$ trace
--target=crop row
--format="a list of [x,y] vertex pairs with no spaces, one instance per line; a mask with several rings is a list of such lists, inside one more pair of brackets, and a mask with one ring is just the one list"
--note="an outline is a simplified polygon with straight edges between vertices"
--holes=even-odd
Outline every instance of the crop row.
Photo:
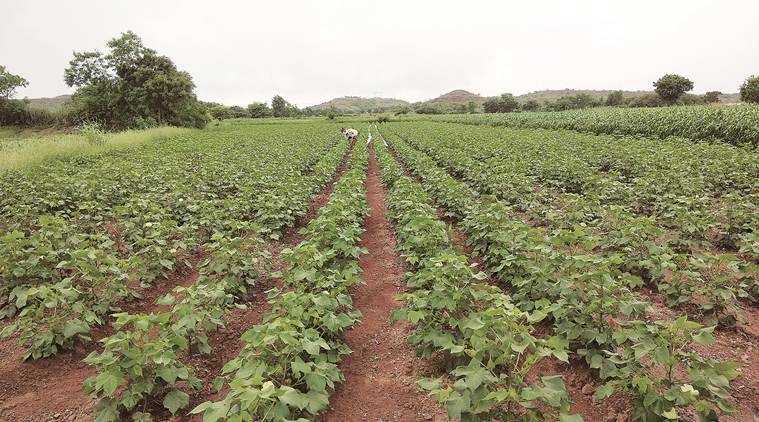
[[619,269],[619,257],[598,255],[579,242],[570,230],[552,236],[521,221],[508,204],[491,197],[477,197],[465,184],[454,179],[428,156],[394,137],[391,144],[402,161],[423,183],[424,188],[440,206],[461,222],[460,227],[467,235],[475,253],[483,258],[489,270],[511,293],[516,306],[521,310],[529,312],[533,320],[547,319],[553,337],[565,343],[573,356],[581,358],[596,371],[603,384],[596,390],[596,398],[603,399],[618,391],[627,391],[635,396],[635,416],[644,420],[677,419],[679,408],[692,407],[705,418],[716,418],[716,409],[729,413],[734,410],[729,401],[729,381],[738,376],[735,363],[725,363],[702,357],[690,349],[691,343],[712,343],[712,327],[705,327],[684,317],[669,321],[648,321],[645,312],[648,305],[627,288],[630,274]]
[[738,106],[694,106],[651,108],[606,108],[553,112],[538,112],[474,115],[440,116],[434,119],[451,122],[484,125],[552,129],[566,129],[600,134],[633,135],[662,138],[679,137],[695,140],[720,140],[738,146],[759,146],[759,106],[750,105]]
[[227,421],[312,419],[328,406],[329,390],[344,378],[337,364],[351,351],[342,339],[342,333],[356,323],[361,314],[353,310],[348,288],[360,282],[358,258],[367,251],[358,245],[364,219],[368,211],[364,184],[368,157],[365,145],[359,141],[354,148],[349,167],[337,183],[328,203],[302,233],[304,240],[294,248],[282,252],[290,265],[284,274],[285,288],[269,291],[273,309],[262,322],[246,331],[241,338],[245,345],[236,357],[223,366],[223,376],[216,380],[217,388],[228,390],[223,399],[201,403],[191,413],[202,413],[204,422]]
[[[40,216],[41,229],[27,233],[15,230],[2,237],[0,264],[3,277],[0,286],[10,290],[10,306],[6,307],[6,315],[21,310],[16,320],[2,332],[7,336],[19,330],[19,340],[27,349],[25,358],[45,357],[74,346],[78,340],[89,341],[92,327],[106,322],[108,314],[119,311],[119,305],[128,299],[141,296],[135,284],[148,287],[158,274],[171,270],[193,250],[202,249],[214,255],[220,245],[232,255],[242,253],[249,241],[242,238],[256,232],[260,239],[277,237],[283,228],[293,225],[297,217],[305,215],[311,197],[331,179],[347,150],[347,142],[340,142],[337,147],[328,149],[324,156],[310,158],[299,166],[294,162],[288,164],[295,170],[300,167],[299,177],[291,176],[270,179],[272,183],[265,195],[242,194],[230,195],[222,200],[203,198],[217,189],[200,189],[196,197],[180,188],[187,196],[168,191],[161,195],[162,187],[145,195],[133,194],[133,198],[152,210],[139,215],[140,208],[115,206],[130,214],[115,222],[120,229],[109,232],[102,225],[92,227],[94,232],[72,220],[64,220],[60,215],[53,217]],[[181,216],[178,209],[165,206],[170,199],[179,203],[192,202],[191,213]],[[223,258],[221,262],[205,263],[200,267],[217,268],[226,264]],[[244,175],[243,161],[239,161],[237,172]],[[208,178],[204,184],[220,183],[217,179]],[[55,229],[49,229],[46,221],[55,221]],[[89,218],[103,218],[104,210],[103,214],[93,213]],[[247,204],[253,201],[260,202],[253,209]],[[207,157],[219,159],[210,150]],[[202,210],[209,211],[210,215],[198,214]],[[176,185],[181,186],[184,179],[179,178]],[[173,146],[182,151],[186,145]]]
[[[618,267],[634,276],[628,279],[630,287],[638,287],[646,283],[666,293],[671,306],[687,305],[697,307],[711,321],[733,322],[740,317],[741,301],[755,303],[759,298],[759,288],[755,282],[758,270],[755,264],[759,256],[753,251],[759,219],[755,205],[758,185],[746,177],[753,172],[750,161],[737,159],[741,151],[725,146],[706,147],[684,144],[681,156],[684,166],[664,166],[630,179],[620,178],[614,165],[604,169],[599,156],[611,162],[630,150],[633,156],[653,155],[644,159],[652,162],[672,147],[661,140],[658,150],[628,142],[604,146],[601,139],[569,138],[562,143],[539,138],[545,133],[522,134],[523,139],[499,138],[504,134],[494,130],[481,130],[476,145],[456,137],[465,131],[455,127],[443,128],[438,126],[419,131],[405,130],[407,142],[427,153],[452,173],[466,180],[482,192],[494,195],[514,207],[514,211],[557,236],[571,237],[573,242],[609,257],[619,257]],[[705,188],[694,180],[688,189],[656,188],[668,178],[670,186],[680,186],[676,179],[695,179],[700,167],[707,167],[717,174],[716,165],[706,153],[736,156],[729,166],[722,163],[720,169],[732,169],[723,177],[734,193]]]
[[[429,204],[431,198],[413,181],[405,176],[393,158],[382,145],[377,144],[376,148],[382,171],[382,181],[389,190],[390,217],[394,221],[399,242],[398,249],[402,258],[412,269],[407,275],[407,285],[411,291],[400,295],[406,306],[393,314],[393,318],[407,320],[416,328],[409,340],[423,358],[443,354],[448,372],[444,378],[420,380],[418,384],[446,406],[449,417],[454,420],[482,420],[500,416],[502,420],[539,420],[558,413],[561,421],[582,420],[567,414],[569,403],[564,384],[558,376],[543,376],[541,384],[528,384],[525,379],[527,372],[542,358],[551,354],[566,361],[567,355],[558,338],[538,339],[530,334],[535,315],[518,309],[499,288],[483,283],[484,274],[473,270],[466,257],[459,252],[449,236],[446,224],[439,220],[434,209]],[[538,401],[544,406],[534,406]]]

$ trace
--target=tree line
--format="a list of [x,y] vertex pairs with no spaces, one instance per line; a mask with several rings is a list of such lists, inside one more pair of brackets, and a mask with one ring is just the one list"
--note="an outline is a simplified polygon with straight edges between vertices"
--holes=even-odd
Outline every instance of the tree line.
[[301,109],[287,101],[280,95],[275,95],[271,101],[271,105],[264,102],[253,102],[246,107],[236,106],[228,106],[214,102],[203,102],[210,114],[214,119],[221,120],[236,118],[257,118],[280,117],[308,117],[326,114],[327,111],[318,110],[308,107]]
[[[625,97],[623,90],[612,91],[607,97],[596,97],[586,93],[562,96],[554,100],[547,100],[542,103],[534,99],[530,99],[520,102],[516,97],[509,93],[489,98],[480,105],[472,101],[466,104],[442,105],[420,104],[413,109],[401,110],[395,114],[404,114],[412,111],[421,114],[472,113],[482,112],[489,113],[502,113],[522,111],[560,111],[598,107],[658,107],[674,105],[691,105],[719,103],[721,92],[717,91],[711,91],[701,95],[687,93],[694,88],[693,82],[683,76],[674,74],[666,74],[653,83],[654,92],[629,97]],[[759,103],[759,76],[751,76],[745,80],[739,89],[741,101],[749,103]]]

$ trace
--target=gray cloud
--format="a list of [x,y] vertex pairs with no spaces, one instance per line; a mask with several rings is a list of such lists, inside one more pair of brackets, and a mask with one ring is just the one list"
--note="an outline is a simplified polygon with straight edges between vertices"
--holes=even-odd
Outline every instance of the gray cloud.
[[243,105],[256,101],[268,101],[275,92],[303,107],[343,95],[382,96],[422,101],[458,87],[486,95],[508,92],[519,94],[540,89],[651,89],[651,82],[664,73],[677,72],[694,80],[697,92],[716,90],[732,93],[749,74],[759,74],[759,3],[753,0],[733,1],[640,0],[633,2],[609,1],[393,1],[290,1],[268,2],[238,1],[31,1],[6,3],[0,28],[0,63],[31,81],[29,87],[20,91],[20,96],[39,97],[71,92],[61,78],[73,51],[103,49],[107,40],[128,29],[137,32],[149,46],[171,57],[181,69],[191,72],[201,99]]

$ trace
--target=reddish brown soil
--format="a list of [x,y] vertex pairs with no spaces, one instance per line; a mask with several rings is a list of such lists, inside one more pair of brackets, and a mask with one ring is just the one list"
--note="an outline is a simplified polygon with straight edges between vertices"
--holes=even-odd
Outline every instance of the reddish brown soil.
[[[64,351],[52,357],[36,361],[22,361],[23,348],[18,345],[17,335],[0,341],[0,383],[0,421],[13,420],[25,421],[50,420],[91,420],[89,413],[93,404],[83,392],[82,385],[84,380],[95,373],[94,368],[81,361],[89,352],[100,348],[96,343],[82,344],[73,351]],[[141,292],[143,299],[123,304],[122,309],[133,313],[140,312],[162,311],[162,307],[154,304],[155,299],[169,292],[177,285],[190,285],[197,277],[197,271],[190,271],[189,274],[173,273],[166,278],[157,280],[157,285]],[[113,327],[109,324],[93,329],[93,340],[96,341],[113,333]],[[203,255],[198,253],[190,259],[194,265]]]
[[321,421],[396,421],[445,420],[443,412],[434,400],[417,390],[415,383],[421,364],[406,340],[412,328],[406,323],[390,323],[390,313],[402,305],[394,298],[403,288],[404,267],[395,251],[396,243],[392,227],[387,218],[386,194],[379,179],[379,167],[373,150],[370,146],[369,171],[366,185],[370,214],[365,223],[366,232],[362,235],[361,243],[369,252],[360,259],[359,264],[363,271],[362,278],[365,283],[351,289],[355,307],[363,312],[360,324],[347,332],[344,339],[354,352],[343,360],[341,367],[347,379],[337,389],[330,399],[331,409],[321,417]]
[[[0,348],[3,352],[0,364],[0,421],[78,420],[83,421],[92,419],[92,417],[78,410],[89,407],[89,400],[82,390],[82,381],[95,373],[94,368],[80,361],[86,356],[86,352],[62,353],[54,358],[22,363],[22,350],[18,347],[15,336],[0,342]],[[56,415],[66,416],[58,420]],[[67,419],[70,415],[74,419]]]
[[54,134],[61,134],[74,133],[76,130],[72,127],[65,127],[61,128],[57,127],[52,127],[48,128],[41,129],[37,128],[27,128],[20,131],[15,135],[19,137],[40,136],[44,136]]

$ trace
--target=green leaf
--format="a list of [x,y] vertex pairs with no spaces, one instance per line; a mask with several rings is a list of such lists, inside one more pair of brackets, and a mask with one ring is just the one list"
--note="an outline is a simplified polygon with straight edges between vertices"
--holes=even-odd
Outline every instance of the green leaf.
[[485,325],[479,317],[474,317],[476,318],[472,318],[468,319],[468,320],[463,328],[468,329],[474,330],[478,330],[482,328]]
[[610,383],[606,383],[600,387],[596,390],[595,395],[596,399],[602,400],[610,396],[614,393],[614,389],[612,385]]
[[16,324],[12,324],[8,326],[7,326],[1,331],[0,332],[0,338],[4,338],[9,336],[13,334],[17,329],[18,328]]
[[189,404],[189,395],[184,392],[180,390],[175,390],[170,391],[164,398],[163,402],[163,406],[170,411],[172,415],[175,414],[177,410],[186,406]]
[[158,299],[156,302],[156,305],[170,305],[174,303],[175,302],[175,298],[174,296],[170,294],[166,294]]
[[157,375],[160,377],[170,385],[175,383],[179,375],[176,368],[165,366],[160,366],[156,371]]
[[213,391],[218,393],[222,388],[226,379],[220,376],[213,379],[212,385]]
[[227,415],[230,407],[228,401],[214,402],[207,401],[199,405],[190,412],[190,414],[194,414],[203,413],[203,422],[216,422],[227,419]]
[[568,354],[566,350],[554,350],[552,353],[556,358],[563,362],[567,363],[569,362],[568,358]]
[[119,419],[119,415],[117,409],[117,402],[108,398],[102,398],[97,404],[95,408],[95,422],[117,422]]
[[78,334],[81,334],[89,332],[90,328],[87,323],[77,318],[67,321],[64,326],[64,330],[63,334],[66,339],[70,338]]
[[425,317],[425,313],[421,311],[415,310],[411,311],[409,311],[407,315],[408,321],[412,323],[412,324],[416,324],[422,319]]
[[714,326],[710,327],[707,327],[700,330],[699,333],[693,336],[693,340],[698,343],[706,345],[713,344],[715,340],[712,334],[715,327]]
[[454,391],[451,396],[447,402],[447,412],[450,419],[456,420],[461,419],[461,414],[469,410],[471,405],[471,403],[469,395],[462,395]]
[[206,410],[214,405],[214,403],[215,402],[207,401],[200,404],[194,408],[188,413],[191,414],[196,414],[204,412]]
[[284,393],[280,394],[279,398],[281,402],[287,405],[292,407],[296,407],[301,410],[308,406],[308,397],[296,390],[290,387],[283,386]]
[[547,317],[547,313],[541,310],[536,310],[534,311],[528,315],[528,321],[532,323],[539,322],[546,318]]
[[438,377],[438,379],[422,379],[417,381],[416,383],[421,389],[429,391],[435,390],[439,388],[441,383],[441,381]]
[[115,370],[104,372],[97,375],[96,380],[96,388],[101,388],[106,396],[111,396],[118,387],[124,380],[123,375],[119,371]]
[[296,357],[291,363],[291,367],[294,373],[299,374],[299,373],[306,374],[310,373],[311,371],[311,367],[303,361],[300,357]]

